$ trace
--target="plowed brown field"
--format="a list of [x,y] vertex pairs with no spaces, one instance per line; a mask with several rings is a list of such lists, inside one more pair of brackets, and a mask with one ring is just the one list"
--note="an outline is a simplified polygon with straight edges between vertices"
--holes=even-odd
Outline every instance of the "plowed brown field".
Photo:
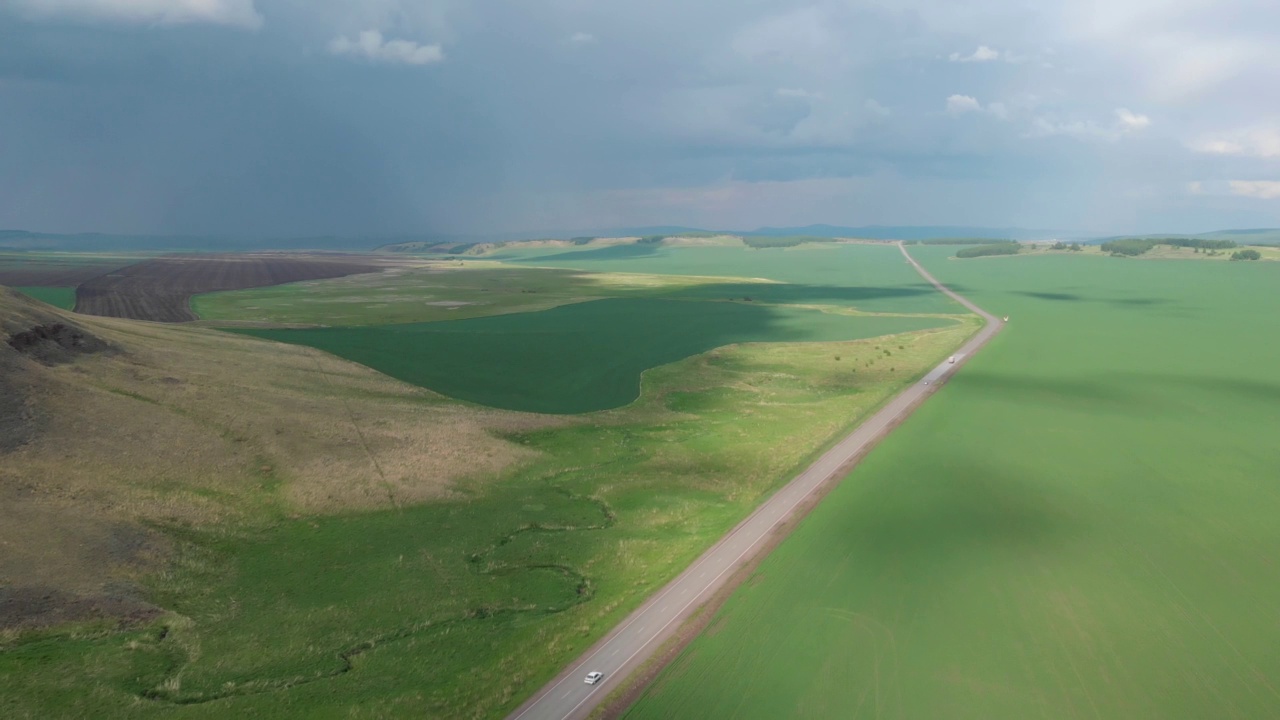
[[0,284],[13,287],[31,286],[54,287],[76,287],[81,283],[107,272],[116,270],[132,262],[132,259],[109,258],[103,259],[94,258],[82,260],[78,258],[62,259],[48,259],[44,258],[28,259],[21,256],[8,255],[0,258]]
[[84,314],[166,322],[184,322],[198,319],[190,307],[191,296],[202,293],[260,287],[309,280],[326,279],[381,270],[388,265],[379,259],[352,255],[311,255],[255,253],[231,255],[166,256],[139,263],[87,280],[77,287],[75,311]]

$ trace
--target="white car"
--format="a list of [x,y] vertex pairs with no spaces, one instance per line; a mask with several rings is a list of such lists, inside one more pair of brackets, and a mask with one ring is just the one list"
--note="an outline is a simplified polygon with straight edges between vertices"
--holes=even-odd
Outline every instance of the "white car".
[[587,684],[593,685],[598,683],[603,677],[603,673],[598,671],[592,671],[587,674],[584,681]]

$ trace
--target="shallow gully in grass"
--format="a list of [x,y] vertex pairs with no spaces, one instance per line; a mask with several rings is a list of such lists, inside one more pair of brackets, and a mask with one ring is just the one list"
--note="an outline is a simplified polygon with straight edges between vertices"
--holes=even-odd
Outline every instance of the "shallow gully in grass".
[[[321,675],[222,684],[216,692],[181,693],[170,690],[168,686],[186,663],[179,661],[172,664],[162,681],[136,694],[142,699],[174,705],[194,705],[232,697],[283,691],[302,685],[337,677],[353,670],[355,657],[382,645],[406,639],[425,632],[444,629],[458,624],[521,614],[557,614],[590,600],[594,595],[594,589],[588,577],[573,567],[563,564],[545,563],[514,564],[485,569],[484,561],[491,553],[506,545],[522,534],[532,532],[553,533],[607,529],[615,523],[616,517],[611,507],[601,498],[576,494],[548,479],[551,489],[564,495],[571,500],[588,502],[597,506],[602,514],[599,522],[581,525],[552,525],[533,522],[500,537],[488,550],[468,556],[468,564],[475,573],[482,575],[508,575],[526,571],[551,570],[561,573],[573,587],[572,596],[564,604],[532,608],[479,606],[471,609],[461,616],[442,620],[419,623],[395,629],[349,647],[337,653],[338,667]],[[155,642],[162,643],[170,636],[170,626],[164,623],[158,630]]]

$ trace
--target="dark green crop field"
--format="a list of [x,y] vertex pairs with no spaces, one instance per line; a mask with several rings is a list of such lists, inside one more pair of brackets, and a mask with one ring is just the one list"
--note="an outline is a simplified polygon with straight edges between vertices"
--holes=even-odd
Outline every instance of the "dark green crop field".
[[242,330],[246,334],[315,347],[366,365],[391,376],[453,397],[499,408],[550,413],[579,413],[622,406],[638,398],[643,371],[728,344],[747,342],[799,342],[851,340],[942,326],[951,322],[941,318],[863,316],[743,302],[706,302],[639,299],[609,299],[561,306],[549,310],[452,321],[342,328]]
[[1274,718],[1280,703],[1280,572],[1280,441],[1280,265],[1122,260],[1058,256],[956,261],[945,248],[912,248],[932,272],[979,304],[1011,319],[1007,329],[869,456],[727,602],[711,624],[628,712],[626,718],[1114,718]]
[[75,287],[15,287],[14,289],[32,298],[66,310],[71,310],[75,307],[76,293]]

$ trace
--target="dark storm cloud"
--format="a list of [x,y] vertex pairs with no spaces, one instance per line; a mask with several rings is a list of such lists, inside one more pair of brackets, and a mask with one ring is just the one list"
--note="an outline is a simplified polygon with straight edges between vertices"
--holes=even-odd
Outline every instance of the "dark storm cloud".
[[45,229],[258,234],[474,232],[671,223],[733,227],[814,222],[1019,224],[1117,231],[1161,226],[1171,218],[1190,228],[1280,222],[1280,105],[1257,88],[1276,84],[1278,10],[1246,1],[1124,0],[1103,5],[887,0],[879,2],[583,2],[513,3],[257,0],[0,0],[0,225]]

